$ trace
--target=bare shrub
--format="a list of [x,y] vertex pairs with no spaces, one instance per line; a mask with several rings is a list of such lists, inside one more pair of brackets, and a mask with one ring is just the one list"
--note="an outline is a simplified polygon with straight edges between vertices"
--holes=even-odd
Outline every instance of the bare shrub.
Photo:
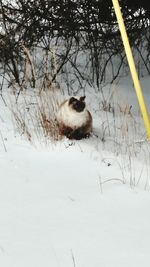
[[[46,1],[40,0],[34,1],[34,6],[32,0],[25,1],[19,0],[12,1],[0,0],[0,6],[1,10],[0,23],[1,30],[0,37],[0,62],[5,65],[5,71],[7,75],[12,77],[19,86],[22,85],[22,70],[24,62],[24,53],[28,54],[27,47],[30,51],[39,48],[49,51],[54,47],[58,47],[56,53],[58,67],[52,78],[54,82],[61,72],[64,81],[68,87],[68,90],[79,90],[84,89],[87,83],[96,86],[99,90],[102,83],[114,82],[121,73],[122,68],[126,68],[127,63],[121,38],[112,3],[110,0],[93,1],[89,0],[72,1],[68,0],[57,0]],[[140,75],[150,74],[150,62],[149,58],[150,54],[149,43],[150,38],[149,29],[149,6],[147,1],[131,1],[127,0],[121,2],[121,6],[131,45],[138,57],[136,61]],[[35,79],[33,79],[31,84],[35,88]],[[82,64],[79,63],[82,56]]]

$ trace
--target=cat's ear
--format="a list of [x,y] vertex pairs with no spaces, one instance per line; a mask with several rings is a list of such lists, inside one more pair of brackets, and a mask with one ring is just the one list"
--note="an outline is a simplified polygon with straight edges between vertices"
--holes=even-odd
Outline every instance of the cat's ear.
[[69,99],[69,105],[73,104],[72,103],[77,101],[76,98],[72,97]]
[[80,96],[80,101],[84,102],[83,101],[85,100],[86,96],[82,96],[81,98]]

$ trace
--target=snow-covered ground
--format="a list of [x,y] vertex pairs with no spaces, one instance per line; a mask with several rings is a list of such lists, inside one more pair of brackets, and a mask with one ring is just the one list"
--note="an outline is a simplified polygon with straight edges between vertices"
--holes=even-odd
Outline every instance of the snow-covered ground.
[[[150,208],[150,147],[146,139],[145,130],[137,108],[137,102],[131,81],[127,78],[117,85],[118,90],[114,98],[106,87],[107,96],[105,106],[101,94],[87,93],[87,102],[93,116],[94,130],[94,135],[87,140],[75,141],[64,139],[45,146],[38,142],[33,145],[17,133],[9,106],[5,106],[1,97],[0,102],[0,167],[1,171],[0,180],[0,266],[5,267],[114,267],[150,267]],[[149,78],[142,80],[147,103],[150,103]],[[106,105],[109,110],[105,111]]]

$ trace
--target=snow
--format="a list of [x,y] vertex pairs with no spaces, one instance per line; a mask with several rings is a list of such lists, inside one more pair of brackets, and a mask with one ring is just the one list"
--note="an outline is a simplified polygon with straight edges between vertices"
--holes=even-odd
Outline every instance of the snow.
[[[140,130],[133,133],[133,128],[121,139],[119,130],[110,136],[105,132],[105,142],[101,141],[102,134],[101,129],[107,116],[104,111],[100,110],[100,94],[92,102],[90,93],[87,98],[88,105],[92,110],[94,122],[94,133],[100,137],[93,136],[89,139],[78,141],[70,141],[66,139],[44,146],[37,142],[34,146],[16,131],[9,108],[4,103],[0,98],[0,108],[1,112],[0,119],[0,167],[1,171],[0,180],[0,267],[39,267],[43,266],[60,267],[133,267],[150,266],[150,256],[149,252],[150,242],[150,214],[149,210],[150,202],[150,183],[149,144],[145,139],[145,131],[139,113],[134,114]],[[131,89],[131,81],[127,78],[117,87],[123,89],[124,98],[117,97],[125,102],[127,96],[133,107],[132,113],[136,113],[136,99],[134,93]],[[149,97],[148,87],[149,78],[142,80],[147,100]],[[122,114],[116,113],[116,123],[120,122]],[[123,120],[130,124],[131,116],[125,116]],[[112,122],[113,114],[108,114],[108,122]],[[117,145],[112,138],[123,145]],[[131,91],[131,97],[128,96]]]

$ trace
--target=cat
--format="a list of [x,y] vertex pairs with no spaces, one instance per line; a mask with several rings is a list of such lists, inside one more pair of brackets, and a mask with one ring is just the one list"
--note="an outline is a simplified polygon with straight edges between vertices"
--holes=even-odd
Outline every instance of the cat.
[[92,117],[90,112],[86,109],[85,96],[81,96],[83,97],[72,97],[67,100],[66,100],[59,106],[57,114],[57,120],[59,128],[60,134],[65,136],[70,139],[74,139],[78,140],[89,137],[92,131]]

